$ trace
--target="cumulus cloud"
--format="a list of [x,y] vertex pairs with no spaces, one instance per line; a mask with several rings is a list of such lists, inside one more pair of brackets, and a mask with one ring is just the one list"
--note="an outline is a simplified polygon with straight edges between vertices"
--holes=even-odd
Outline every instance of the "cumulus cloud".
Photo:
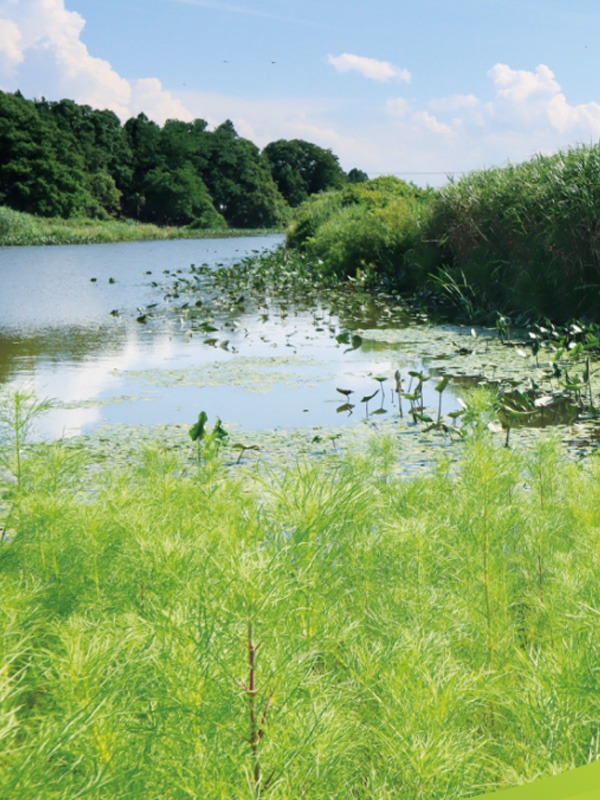
[[8,74],[14,74],[19,64],[23,61],[24,57],[21,47],[22,36],[18,27],[12,20],[4,18],[0,18],[0,70],[4,71]]
[[495,120],[515,128],[525,128],[553,131],[557,134],[586,139],[600,136],[600,104],[594,101],[585,104],[575,105],[569,104],[552,70],[546,65],[538,65],[535,71],[513,70],[507,65],[498,63],[487,73],[493,82],[496,92],[493,103]]
[[393,80],[409,83],[411,79],[411,75],[408,70],[399,68],[394,66],[388,62],[346,53],[344,53],[337,57],[330,55],[328,57],[328,61],[339,73],[343,73],[351,71],[357,71],[365,77],[376,81],[385,82]]
[[106,60],[92,56],[80,38],[85,22],[79,13],[66,10],[63,0],[0,0],[0,87],[6,90],[21,89],[26,96],[38,96],[42,94],[52,99],[67,97],[79,103],[112,110],[123,120],[142,111],[161,124],[169,117],[192,119],[191,113],[154,78],[142,79],[132,83],[121,77]]
[[387,123],[377,123],[372,117],[368,127],[355,128],[355,150],[363,149],[364,157],[357,163],[370,174],[393,173],[420,183],[444,183],[447,175],[512,162],[517,163],[538,153],[552,153],[561,148],[600,139],[600,105],[596,100],[577,105],[569,103],[557,77],[547,65],[540,65],[530,70],[516,70],[505,64],[496,64],[489,71],[489,92],[480,98],[472,94],[454,94],[426,102],[408,101],[401,97],[388,99],[384,107]]

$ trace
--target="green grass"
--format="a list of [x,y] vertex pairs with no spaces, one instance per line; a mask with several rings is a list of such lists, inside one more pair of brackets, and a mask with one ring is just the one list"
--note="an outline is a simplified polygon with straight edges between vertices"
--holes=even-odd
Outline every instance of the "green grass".
[[160,227],[152,224],[140,223],[130,220],[104,220],[44,218],[21,212],[5,207],[0,207],[0,245],[50,245],[100,243],[157,239],[229,237],[243,235],[255,235],[278,232],[273,230],[253,230],[223,229],[207,230],[188,227]]
[[403,292],[419,292],[425,301],[433,294],[446,299],[448,308],[469,320],[490,320],[499,312],[532,321],[547,317],[561,323],[574,318],[597,319],[600,291],[600,145],[574,147],[549,156],[539,155],[521,164],[473,172],[437,191],[420,189],[393,178],[381,178],[311,198],[298,209],[288,229],[288,244],[307,254],[321,273],[362,281],[366,285],[391,287]]
[[[367,454],[329,459],[327,465],[300,461],[281,471],[234,469],[211,457],[199,464],[161,448],[145,448],[128,468],[93,467],[87,454],[57,445],[28,448],[11,433],[9,413],[5,416],[4,481],[0,527],[6,528],[0,550],[0,797],[32,798],[274,798],[448,799],[479,794],[578,766],[598,758],[598,723],[600,469],[596,458],[582,464],[567,463],[555,441],[546,438],[528,453],[496,448],[476,424],[461,465],[442,464],[431,476],[406,481],[392,477],[391,462],[403,458],[397,440],[375,440]],[[19,481],[13,480],[20,447]]]
[[600,207],[600,145],[574,147],[550,156],[539,155],[522,164],[474,172],[444,188],[434,206],[427,237],[439,242],[438,261],[447,268],[441,276],[450,285],[467,285],[481,307],[536,318],[546,316],[560,322],[576,317],[597,318],[600,287],[599,211]]

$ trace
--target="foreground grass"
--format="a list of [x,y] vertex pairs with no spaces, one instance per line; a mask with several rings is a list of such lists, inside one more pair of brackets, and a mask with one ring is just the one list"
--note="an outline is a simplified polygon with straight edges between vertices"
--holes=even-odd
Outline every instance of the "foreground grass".
[[261,234],[279,232],[274,230],[251,230],[225,229],[205,230],[186,227],[160,227],[152,224],[140,223],[130,220],[111,220],[107,221],[79,219],[44,218],[13,210],[6,207],[0,207],[0,246],[17,245],[49,245],[101,243],[158,239],[209,238]]
[[0,796],[21,798],[282,798],[452,798],[475,795],[585,764],[599,755],[600,468],[594,458],[585,467],[566,462],[549,439],[525,454],[494,447],[482,430],[470,440],[462,466],[452,472],[444,464],[431,476],[407,481],[391,477],[393,461],[403,458],[395,439],[375,440],[367,455],[331,458],[326,466],[300,462],[281,472],[231,470],[212,455],[199,465],[156,447],[140,452],[137,464],[94,472],[91,492],[86,454],[51,444],[26,455],[21,441],[7,435],[4,458],[14,477],[3,485],[0,556]]

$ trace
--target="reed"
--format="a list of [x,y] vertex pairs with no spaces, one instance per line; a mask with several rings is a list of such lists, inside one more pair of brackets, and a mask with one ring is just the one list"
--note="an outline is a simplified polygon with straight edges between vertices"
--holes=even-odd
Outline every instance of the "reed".
[[524,163],[474,172],[455,182],[450,182],[441,192],[432,212],[428,237],[439,242],[438,259],[443,268],[439,278],[452,289],[460,285],[462,297],[474,295],[480,307],[528,315],[533,318],[545,315],[559,321],[579,316],[596,316],[598,293],[600,289],[599,209],[600,203],[600,145],[573,147],[550,156],[539,155]]

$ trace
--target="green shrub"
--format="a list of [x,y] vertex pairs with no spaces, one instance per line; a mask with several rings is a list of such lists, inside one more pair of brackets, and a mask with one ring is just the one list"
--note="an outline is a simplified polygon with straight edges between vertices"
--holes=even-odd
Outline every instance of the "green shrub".
[[406,256],[420,239],[422,225],[434,195],[431,190],[421,190],[393,177],[383,177],[361,183],[348,185],[344,189],[310,198],[298,211],[288,230],[288,245],[298,247],[312,257],[323,261],[323,271],[339,276],[377,281],[384,279],[404,288],[412,288],[419,282],[414,263]]

